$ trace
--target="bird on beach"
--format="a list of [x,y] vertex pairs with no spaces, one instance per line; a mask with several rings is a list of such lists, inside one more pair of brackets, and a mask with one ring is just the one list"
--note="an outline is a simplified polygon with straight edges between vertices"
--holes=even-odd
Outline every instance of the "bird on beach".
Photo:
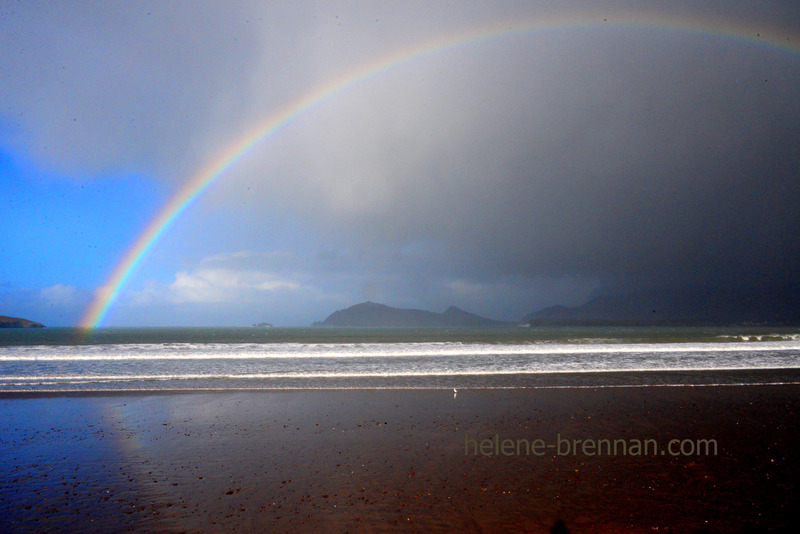
[[454,394],[454,398],[456,398],[457,394],[457,389],[455,388],[453,388]]

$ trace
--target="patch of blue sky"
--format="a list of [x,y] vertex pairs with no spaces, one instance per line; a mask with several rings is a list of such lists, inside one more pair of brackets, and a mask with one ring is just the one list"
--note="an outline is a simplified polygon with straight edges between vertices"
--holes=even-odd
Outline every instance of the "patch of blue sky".
[[0,282],[4,287],[39,288],[57,284],[71,285],[80,288],[93,288],[101,285],[115,264],[154,213],[163,203],[169,192],[146,177],[131,175],[108,176],[83,180],[65,178],[42,170],[31,162],[0,146],[0,226],[3,236],[0,242]]

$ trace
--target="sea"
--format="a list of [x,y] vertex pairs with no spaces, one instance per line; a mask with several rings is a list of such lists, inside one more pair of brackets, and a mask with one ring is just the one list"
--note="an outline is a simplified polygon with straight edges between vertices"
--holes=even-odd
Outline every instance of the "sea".
[[719,385],[800,383],[800,328],[796,327],[520,327],[483,329],[281,328],[102,328],[91,330],[64,328],[24,329],[0,329],[0,393],[224,390],[453,388],[456,395],[459,388],[526,388]]

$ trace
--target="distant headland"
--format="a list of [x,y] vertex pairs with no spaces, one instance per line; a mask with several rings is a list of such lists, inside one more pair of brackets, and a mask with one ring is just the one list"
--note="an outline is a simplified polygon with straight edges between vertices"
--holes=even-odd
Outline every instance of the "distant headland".
[[755,299],[750,295],[727,292],[699,291],[694,296],[666,291],[641,291],[627,294],[596,297],[583,305],[572,307],[556,305],[537,310],[524,317],[522,323],[532,326],[582,326],[691,325],[756,325],[787,326],[800,324],[800,307],[790,299],[781,299],[767,293]]
[[382,304],[370,302],[364,302],[333,313],[323,321],[314,323],[314,326],[333,327],[378,327],[401,328],[454,327],[485,327],[510,326],[514,323],[498,321],[482,317],[462,310],[454,306],[449,307],[444,313],[437,313],[425,310],[396,308]]
[[43,324],[25,319],[21,318],[12,317],[4,316],[0,316],[0,328],[44,328],[45,326]]

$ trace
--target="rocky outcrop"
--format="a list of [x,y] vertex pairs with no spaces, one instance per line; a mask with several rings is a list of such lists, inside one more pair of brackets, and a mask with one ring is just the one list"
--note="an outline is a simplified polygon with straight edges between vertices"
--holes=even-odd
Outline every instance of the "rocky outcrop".
[[43,324],[25,319],[13,317],[4,316],[0,316],[0,328],[44,328],[45,326]]

